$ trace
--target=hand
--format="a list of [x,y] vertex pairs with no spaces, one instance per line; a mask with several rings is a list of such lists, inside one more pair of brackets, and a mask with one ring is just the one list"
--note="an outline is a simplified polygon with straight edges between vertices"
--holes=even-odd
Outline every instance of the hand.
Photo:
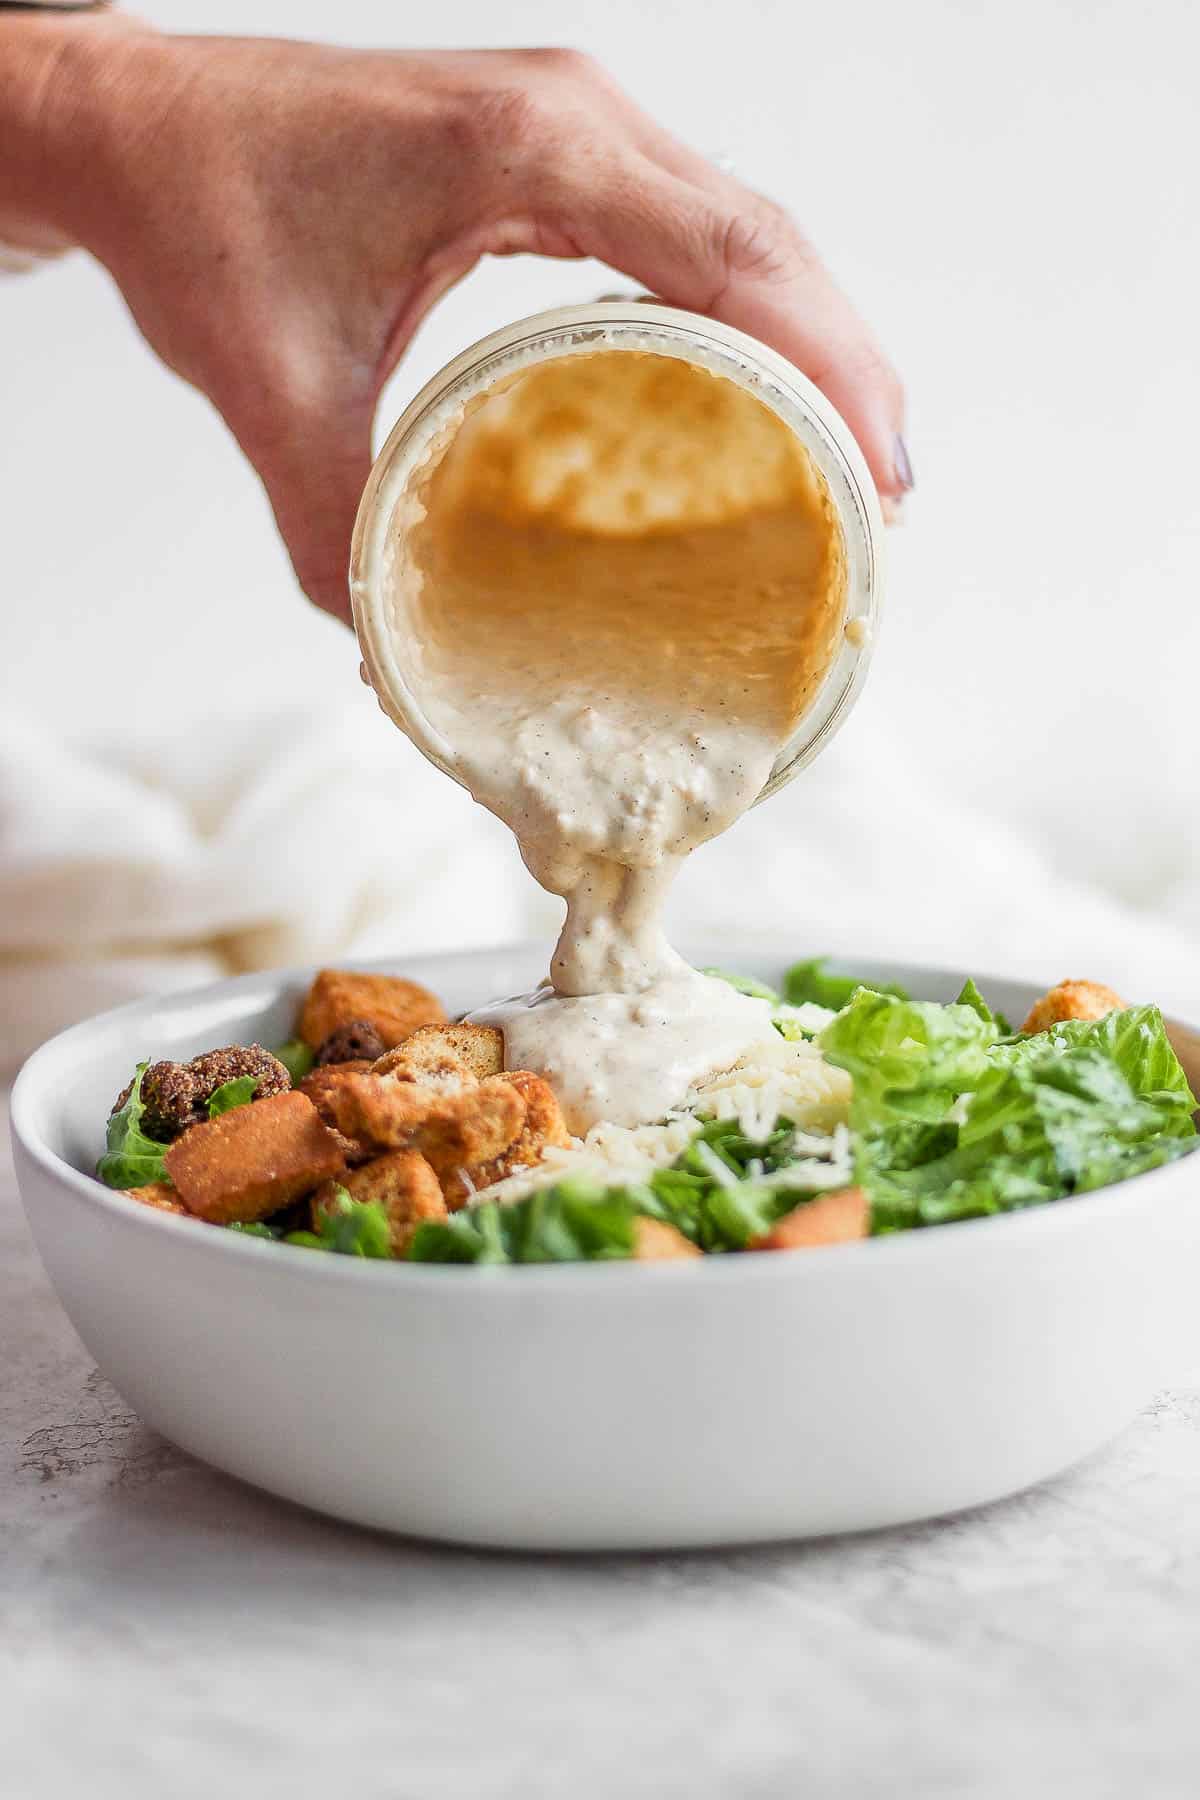
[[65,226],[110,268],[147,340],[169,365],[213,400],[264,483],[303,588],[317,604],[346,619],[348,543],[370,460],[371,427],[379,392],[426,312],[487,253],[598,258],[665,299],[749,331],[789,357],[825,391],[855,431],[884,500],[898,500],[911,481],[901,439],[903,396],[897,377],[798,229],[780,209],[708,164],[643,115],[591,61],[573,52],[362,53],[270,40],[171,38],[129,25],[88,34],[91,97],[72,127],[89,135]]

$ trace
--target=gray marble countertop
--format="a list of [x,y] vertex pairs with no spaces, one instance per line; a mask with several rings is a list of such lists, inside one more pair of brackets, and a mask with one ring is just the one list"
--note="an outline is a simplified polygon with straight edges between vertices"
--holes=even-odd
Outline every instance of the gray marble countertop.
[[1021,1498],[938,1524],[822,1543],[656,1557],[538,1558],[445,1550],[360,1532],[291,1508],[199,1465],[145,1428],[91,1365],[52,1295],[30,1243],[5,1152],[0,1171],[0,1735],[3,1791],[17,1800],[79,1792],[94,1800],[198,1800],[343,1795],[362,1800],[490,1800],[494,1797],[820,1797],[1039,1796],[1166,1800],[1200,1792],[1200,1377],[1167,1394],[1109,1449],[1072,1473]]

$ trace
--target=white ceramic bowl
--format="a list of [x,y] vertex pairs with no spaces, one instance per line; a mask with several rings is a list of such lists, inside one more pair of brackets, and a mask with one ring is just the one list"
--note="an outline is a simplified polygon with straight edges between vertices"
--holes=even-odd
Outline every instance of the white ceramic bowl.
[[[195,1455],[278,1495],[369,1526],[476,1544],[541,1549],[655,1548],[776,1539],[875,1527],[960,1509],[1010,1493],[1064,1468],[1109,1438],[1196,1355],[1200,1225],[1200,1161],[1186,1160],[1109,1190],[1023,1213],[794,1255],[727,1257],[696,1263],[483,1269],[397,1265],[318,1255],[244,1238],[144,1208],[90,1179],[108,1107],[136,1061],[237,1041],[285,1039],[306,974],[241,977],[190,995],[128,1005],[62,1033],[31,1058],[14,1089],[12,1119],[18,1179],[41,1255],[67,1311],[94,1359],[146,1421]],[[433,986],[454,1010],[530,985],[545,969],[545,948],[404,959],[393,965]],[[856,971],[943,1001],[954,996],[962,973],[862,963]],[[692,955],[777,980],[789,954],[736,954],[726,946]],[[995,1003],[1020,1016],[1034,990],[997,980],[986,985]]]

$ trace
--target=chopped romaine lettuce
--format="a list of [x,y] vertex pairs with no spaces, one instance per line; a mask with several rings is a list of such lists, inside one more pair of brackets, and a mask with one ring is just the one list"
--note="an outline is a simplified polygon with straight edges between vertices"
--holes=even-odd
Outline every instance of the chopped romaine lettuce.
[[286,1041],[271,1052],[287,1069],[292,1079],[293,1087],[297,1086],[315,1065],[315,1052],[302,1040],[298,1038]]
[[146,1135],[140,1127],[146,1109],[141,1097],[142,1080],[149,1065],[148,1061],[138,1064],[127,1098],[122,1106],[110,1116],[106,1130],[106,1152],[97,1165],[97,1176],[113,1188],[128,1189],[168,1181],[164,1160],[165,1144]]
[[1012,1036],[1012,1028],[1004,1014],[993,1011],[987,1003],[974,980],[968,976],[954,1004],[969,1006],[979,1014],[986,1022],[995,1024],[999,1033],[1003,1036]]
[[997,1038],[996,1026],[968,1005],[941,1006],[936,1003],[904,1000],[862,987],[817,1040],[828,1061],[850,1072],[854,1083],[850,1124],[860,1131],[873,1130],[900,1120],[940,1123],[957,1096],[974,1088],[988,1068],[987,1051]]
[[[789,1004],[797,1006],[810,1002],[839,1012],[864,984],[859,978],[826,973],[827,957],[819,957],[795,963],[787,972],[784,978],[782,998]],[[898,985],[890,984],[876,990],[902,999],[908,999],[906,991]]]
[[418,1227],[408,1253],[411,1260],[433,1262],[468,1262],[484,1264],[565,1262],[627,1258],[632,1254],[634,1221],[638,1209],[626,1189],[602,1187],[576,1178],[539,1190],[512,1204],[493,1202],[462,1210],[444,1222],[428,1222]]
[[[862,993],[822,1038],[828,1054],[856,1076],[852,1118],[857,1134],[856,1174],[870,1196],[875,1232],[939,1223],[1038,1204],[1112,1184],[1189,1152],[1195,1145],[1194,1100],[1156,1008],[1135,1008],[1094,1022],[1072,1021],[1037,1036],[996,1042],[996,1026],[975,1009],[970,995],[954,1007],[931,1009],[944,1015],[943,1028],[922,1038],[913,1020],[896,1056],[900,1014],[889,1018]],[[955,1051],[954,1014],[975,1018],[984,1037]],[[906,1058],[911,1065],[903,1085],[895,1079]]]
[[813,1002],[806,1002],[795,1007],[782,1002],[773,1017],[774,1028],[788,1041],[808,1041],[818,1036],[836,1015],[834,1011]]
[[209,1098],[207,1104],[208,1115],[211,1119],[253,1101],[260,1077],[252,1075],[243,1075],[232,1079],[217,1087]]
[[1150,1004],[1112,1011],[1097,1021],[1069,1021],[1057,1024],[1052,1029],[1002,1049],[1003,1058],[1018,1063],[1035,1057],[1061,1054],[1063,1050],[1091,1049],[1111,1061],[1126,1079],[1135,1094],[1159,1107],[1165,1127],[1172,1119],[1186,1136],[1196,1102],[1168,1035],[1160,1009]]
[[329,1203],[323,1207],[315,1231],[300,1230],[286,1233],[282,1241],[297,1246],[372,1259],[391,1259],[390,1224],[382,1202],[356,1201],[345,1188],[338,1185]]

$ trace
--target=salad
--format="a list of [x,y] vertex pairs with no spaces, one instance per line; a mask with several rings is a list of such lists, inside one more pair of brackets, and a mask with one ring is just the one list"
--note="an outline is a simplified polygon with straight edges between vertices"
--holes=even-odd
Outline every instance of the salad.
[[1042,998],[1018,1029],[991,1008],[972,980],[948,1006],[831,973],[821,958],[794,965],[779,990],[711,970],[771,1004],[770,1034],[735,1065],[699,1084],[669,1116],[633,1130],[600,1124],[580,1140],[567,1133],[553,1088],[533,1071],[505,1070],[503,1035],[492,1027],[450,1022],[435,995],[402,978],[325,969],[312,982],[288,1044],[219,1047],[188,1062],[140,1062],[112,1109],[97,1176],[135,1201],[188,1219],[302,1249],[379,1259],[484,1264],[661,1259],[804,1249],[1038,1206],[1107,1186],[1189,1154],[1196,1147],[1195,1100],[1156,1006],[1127,1004],[1099,983],[1065,981]]

